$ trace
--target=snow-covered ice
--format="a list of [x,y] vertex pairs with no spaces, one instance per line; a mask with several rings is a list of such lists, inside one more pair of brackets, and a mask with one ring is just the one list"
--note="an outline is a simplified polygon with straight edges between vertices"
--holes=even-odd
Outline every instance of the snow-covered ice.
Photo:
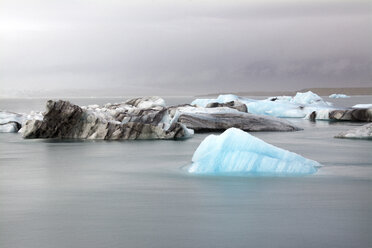
[[329,98],[350,98],[350,96],[343,94],[333,94],[329,95]]
[[295,153],[276,147],[261,140],[239,129],[234,128],[230,128],[220,135],[210,135],[204,139],[195,152],[192,159],[192,166],[187,170],[191,173],[202,174],[222,174],[237,173],[278,175],[292,175],[311,174],[317,172],[317,167],[321,166],[318,162],[305,158]]

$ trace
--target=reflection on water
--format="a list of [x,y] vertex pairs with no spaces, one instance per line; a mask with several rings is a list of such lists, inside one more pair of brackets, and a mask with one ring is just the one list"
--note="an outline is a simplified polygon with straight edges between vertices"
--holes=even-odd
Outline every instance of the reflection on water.
[[252,134],[270,143],[319,162],[324,165],[315,175],[302,177],[244,177],[198,176],[189,175],[183,168],[189,164],[194,151],[207,134],[197,134],[194,138],[181,141],[94,141],[24,140],[17,134],[0,134],[0,248],[27,247],[183,247],[368,247],[372,244],[372,162],[372,141],[361,140],[333,139],[334,135],[360,123],[318,121],[314,123],[299,119],[289,119],[305,129],[298,132],[258,132]]

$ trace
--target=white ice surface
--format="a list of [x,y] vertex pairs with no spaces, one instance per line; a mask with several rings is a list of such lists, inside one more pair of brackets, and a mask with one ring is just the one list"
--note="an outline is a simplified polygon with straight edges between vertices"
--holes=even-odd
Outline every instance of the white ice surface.
[[357,104],[352,107],[354,108],[372,108],[372,104]]
[[261,140],[239,129],[234,128],[230,128],[220,135],[210,135],[204,139],[195,152],[192,159],[192,164],[188,171],[191,173],[202,174],[221,174],[238,173],[280,175],[288,175],[311,174],[317,172],[317,167],[321,166],[318,162],[305,158],[295,153],[276,147]]
[[333,94],[329,95],[329,98],[350,98],[350,96],[343,94]]
[[223,107],[209,108],[201,107],[183,106],[185,107],[181,107],[177,108],[177,111],[183,113],[191,114],[202,113],[210,114],[223,113],[241,113],[241,112],[235,109],[227,107]]

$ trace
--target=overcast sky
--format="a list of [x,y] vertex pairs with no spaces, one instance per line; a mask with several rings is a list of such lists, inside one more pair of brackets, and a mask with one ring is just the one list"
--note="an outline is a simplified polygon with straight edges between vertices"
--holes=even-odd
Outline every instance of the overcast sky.
[[175,94],[180,95],[225,92],[272,90],[289,90],[310,87],[361,87],[372,86],[372,1],[312,0],[282,1],[278,0],[242,1],[221,0],[207,1],[187,1],[183,0],[163,1],[65,0],[61,1],[45,0],[0,0],[0,90],[3,96],[17,90],[58,90],[97,89],[101,91],[120,89],[129,94],[147,95],[156,94],[164,95]]

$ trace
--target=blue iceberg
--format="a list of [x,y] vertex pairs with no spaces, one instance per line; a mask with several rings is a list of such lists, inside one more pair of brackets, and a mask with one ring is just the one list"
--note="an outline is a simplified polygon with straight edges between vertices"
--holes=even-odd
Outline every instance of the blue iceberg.
[[188,170],[190,173],[203,174],[224,174],[237,173],[265,175],[299,175],[312,174],[317,171],[317,167],[321,166],[318,162],[305,158],[295,153],[271,145],[239,129],[234,128],[230,128],[220,135],[210,135],[204,139],[195,152],[192,159],[192,164]]

